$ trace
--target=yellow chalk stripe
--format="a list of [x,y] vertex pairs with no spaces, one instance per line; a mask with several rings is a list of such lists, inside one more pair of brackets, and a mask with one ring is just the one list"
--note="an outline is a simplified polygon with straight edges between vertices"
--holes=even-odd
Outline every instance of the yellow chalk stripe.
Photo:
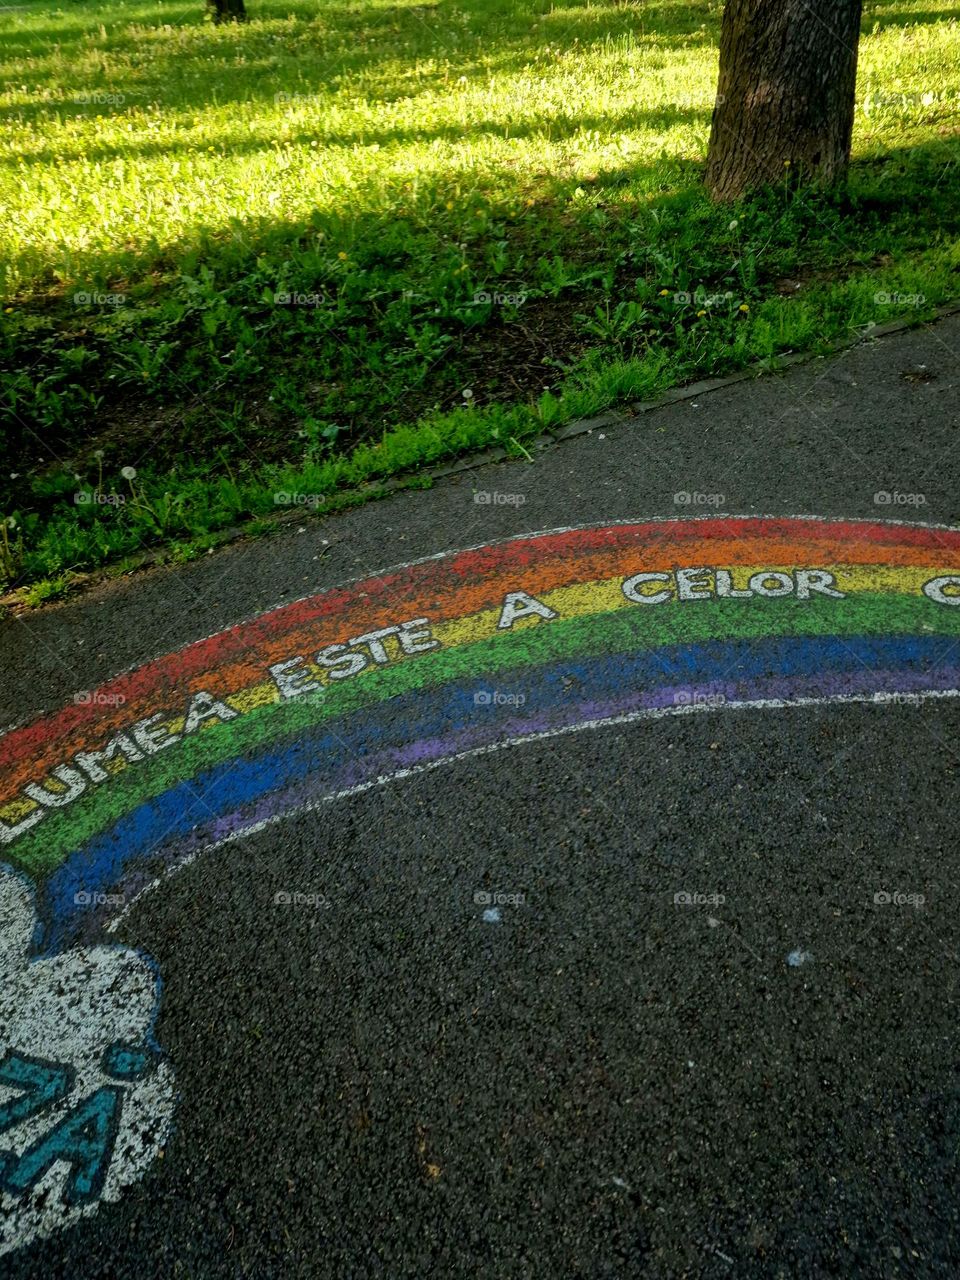
[[10,825],[15,825],[25,818],[38,806],[36,801],[28,797],[21,796],[0,807],[0,820]]
[[[838,565],[759,565],[751,566],[709,566],[713,568],[729,568],[734,589],[745,590],[750,578],[758,573],[794,573],[797,568],[818,567],[833,575],[835,588],[849,595],[863,593],[921,595],[923,584],[945,572],[936,566]],[[524,589],[563,619],[624,609],[642,607],[626,599],[622,591],[623,574],[564,587],[536,595],[535,583],[518,578],[516,589]],[[474,614],[433,624],[430,632],[441,648],[447,649],[495,636],[502,609],[498,606]],[[267,680],[222,697],[226,704],[241,713],[281,701],[274,681]],[[21,796],[0,808],[0,819],[12,825],[21,820],[36,808],[36,801]],[[329,683],[330,672],[315,665],[305,653],[304,672],[323,684]],[[518,619],[509,630],[516,632],[545,624],[548,620],[536,615]],[[675,607],[696,608],[696,601],[680,602],[674,599],[649,608],[661,611]],[[180,714],[163,725],[170,734],[182,732],[185,715]],[[109,765],[120,772],[129,764],[120,756]],[[360,679],[379,668],[372,663],[352,679]],[[645,571],[640,555],[634,572]],[[664,582],[661,587],[676,589],[673,582]],[[398,655],[390,665],[405,659]],[[729,602],[734,609],[738,601]],[[218,723],[213,718],[205,723]]]

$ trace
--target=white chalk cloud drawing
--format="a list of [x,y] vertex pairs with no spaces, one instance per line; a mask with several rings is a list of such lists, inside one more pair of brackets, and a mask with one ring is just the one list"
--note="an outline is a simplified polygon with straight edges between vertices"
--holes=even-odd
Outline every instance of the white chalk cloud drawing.
[[153,1045],[151,1030],[159,996],[157,975],[147,957],[119,945],[80,947],[54,955],[30,958],[37,927],[34,892],[28,880],[0,864],[0,1256],[57,1231],[96,1211],[103,1201],[117,1201],[123,1190],[141,1178],[168,1140],[175,1097],[172,1069]]

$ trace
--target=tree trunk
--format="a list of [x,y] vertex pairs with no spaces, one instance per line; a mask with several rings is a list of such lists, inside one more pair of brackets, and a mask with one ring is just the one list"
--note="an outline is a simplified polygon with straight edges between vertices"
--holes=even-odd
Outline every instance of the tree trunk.
[[229,21],[244,22],[247,17],[243,0],[207,0],[207,6],[215,25]]
[[732,200],[753,189],[779,182],[832,184],[843,179],[849,160],[854,113],[857,54],[863,0],[727,0],[722,22],[718,92],[713,117],[705,180],[710,193],[718,200]]

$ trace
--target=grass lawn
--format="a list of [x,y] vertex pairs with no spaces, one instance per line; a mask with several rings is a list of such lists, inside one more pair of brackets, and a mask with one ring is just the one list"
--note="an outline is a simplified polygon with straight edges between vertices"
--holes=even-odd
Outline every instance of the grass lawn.
[[60,8],[27,0],[0,10],[0,402],[4,454],[0,477],[0,578],[37,600],[61,591],[76,573],[160,543],[196,555],[222,527],[275,514],[283,494],[311,495],[322,511],[356,499],[355,487],[496,442],[523,456],[525,440],[565,422],[790,350],[811,350],[893,318],[921,318],[960,293],[960,35],[953,0],[867,0],[863,24],[852,174],[846,191],[823,196],[784,186],[735,207],[713,207],[699,188],[718,68],[719,0],[436,0],[250,0],[247,25],[212,28],[198,0],[70,0]]

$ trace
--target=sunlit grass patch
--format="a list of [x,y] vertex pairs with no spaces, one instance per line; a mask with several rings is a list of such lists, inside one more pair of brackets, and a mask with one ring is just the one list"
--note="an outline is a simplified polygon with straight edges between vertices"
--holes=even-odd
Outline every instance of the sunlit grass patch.
[[[960,220],[960,29],[946,0],[875,0],[864,13],[853,170],[846,195],[770,192],[734,210],[711,207],[699,188],[716,82],[720,0],[669,0],[642,5],[556,0],[439,0],[435,3],[250,0],[247,25],[210,27],[199,4],[76,1],[67,8],[0,11],[0,254],[4,294],[0,356],[0,411],[6,412],[3,503],[20,534],[5,575],[16,582],[104,562],[159,541],[204,539],[214,530],[270,511],[277,475],[311,477],[330,501],[355,485],[503,439],[523,439],[576,416],[789,350],[806,349],[897,317],[918,318],[955,294]],[[125,464],[137,466],[146,505],[82,511],[69,495],[101,470],[114,477]],[[924,301],[876,303],[877,295]]]

